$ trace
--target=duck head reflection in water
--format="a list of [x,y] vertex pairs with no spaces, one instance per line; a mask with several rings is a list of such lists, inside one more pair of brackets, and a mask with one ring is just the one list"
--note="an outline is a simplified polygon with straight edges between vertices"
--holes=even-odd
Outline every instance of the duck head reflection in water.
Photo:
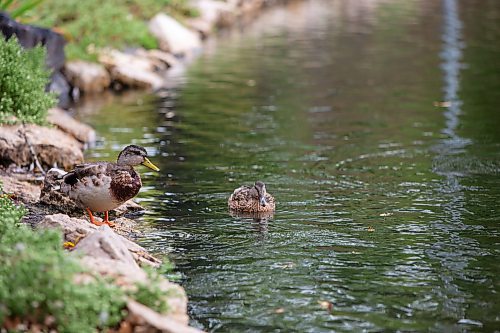
[[230,210],[236,212],[250,213],[265,212],[273,212],[275,209],[275,199],[268,193],[267,193],[265,184],[261,181],[257,181],[253,186],[242,186],[234,190],[228,200],[228,205]]

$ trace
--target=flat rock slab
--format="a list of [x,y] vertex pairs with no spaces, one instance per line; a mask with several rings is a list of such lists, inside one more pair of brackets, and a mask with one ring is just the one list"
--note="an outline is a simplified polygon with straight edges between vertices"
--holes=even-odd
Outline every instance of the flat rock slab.
[[78,121],[72,117],[65,111],[61,109],[57,108],[49,109],[48,114],[47,121],[52,124],[56,126],[63,131],[69,134],[78,140],[83,143],[91,143],[95,142],[96,138],[96,134],[94,130],[89,126],[83,123]]
[[79,60],[75,61],[66,62],[64,69],[65,74],[71,84],[86,93],[93,93],[100,92],[109,87],[111,80],[109,73],[102,64],[92,63]]
[[149,25],[149,30],[157,39],[159,43],[160,49],[171,53],[175,55],[186,55],[201,47],[201,39],[199,35],[187,28],[171,17],[163,13],[159,13],[150,20]]
[[34,163],[34,157],[30,150],[30,144],[41,164],[45,166],[52,166],[57,165],[68,170],[76,164],[83,162],[83,154],[82,150],[83,146],[80,142],[71,136],[56,128],[33,125],[4,125],[0,127],[0,159],[4,165],[14,163],[19,166],[28,166]]

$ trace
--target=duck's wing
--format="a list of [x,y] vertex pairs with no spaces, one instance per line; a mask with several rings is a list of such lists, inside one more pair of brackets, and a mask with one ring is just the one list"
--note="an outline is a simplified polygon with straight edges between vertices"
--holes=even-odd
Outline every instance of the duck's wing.
[[66,174],[63,178],[63,183],[70,185],[74,185],[78,182],[85,178],[91,178],[95,176],[98,176],[102,174],[106,174],[110,167],[109,163],[103,162],[98,162],[96,163],[87,163],[76,165],[74,169]]

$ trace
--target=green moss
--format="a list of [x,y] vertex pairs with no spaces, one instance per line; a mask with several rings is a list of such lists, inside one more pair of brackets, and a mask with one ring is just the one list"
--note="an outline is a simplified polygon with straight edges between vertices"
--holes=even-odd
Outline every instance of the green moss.
[[23,122],[42,124],[45,122],[46,115],[49,108],[55,105],[56,101],[54,95],[45,92],[45,88],[49,81],[49,73],[44,64],[45,58],[45,49],[41,47],[27,50],[23,50],[14,36],[7,41],[0,37],[0,124]]
[[148,32],[147,20],[159,12],[166,12],[178,17],[192,16],[196,14],[189,8],[185,0],[130,0],[126,1],[116,0],[101,1],[93,0],[67,0],[63,1],[53,0],[47,0],[38,7],[36,12],[31,18],[32,22],[46,27],[53,28],[64,34],[67,40],[66,52],[68,59],[77,59],[95,60],[95,48],[112,47],[120,49],[130,46],[141,46],[148,49],[157,47],[156,39]]

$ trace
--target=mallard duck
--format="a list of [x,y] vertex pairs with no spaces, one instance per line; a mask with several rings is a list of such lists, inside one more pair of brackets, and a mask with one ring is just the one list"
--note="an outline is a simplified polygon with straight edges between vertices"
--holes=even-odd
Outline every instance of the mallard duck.
[[242,186],[234,190],[228,200],[228,205],[231,211],[248,212],[271,212],[275,210],[275,200],[266,190],[265,183],[258,181],[252,186]]
[[[108,162],[100,162],[88,163],[77,165],[74,169],[63,176],[63,180],[61,184],[61,191],[67,195],[72,199],[89,214],[90,222],[96,225],[107,224],[114,227],[114,223],[109,221],[108,211],[116,208],[128,200],[136,196],[142,185],[141,179],[139,175],[133,167],[141,164],[155,171],[160,171],[148,158],[146,150],[142,147],[134,145],[129,145],[122,150],[118,156],[116,163]],[[92,212],[105,212],[105,217],[103,222],[99,222],[94,219]]]

